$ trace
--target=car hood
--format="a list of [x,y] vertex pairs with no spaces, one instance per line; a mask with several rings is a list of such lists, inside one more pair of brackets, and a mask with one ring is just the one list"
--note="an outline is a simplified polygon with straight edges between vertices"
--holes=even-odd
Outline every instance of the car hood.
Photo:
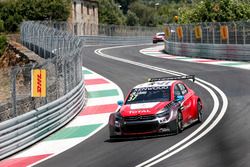
[[156,114],[159,110],[163,109],[164,107],[170,103],[169,101],[167,102],[151,102],[145,103],[129,104],[123,105],[120,110],[121,115],[124,117],[132,116],[145,115],[152,115]]

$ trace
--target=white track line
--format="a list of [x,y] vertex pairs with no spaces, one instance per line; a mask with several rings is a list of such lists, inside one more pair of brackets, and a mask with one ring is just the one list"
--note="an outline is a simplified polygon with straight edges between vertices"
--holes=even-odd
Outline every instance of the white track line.
[[[213,109],[211,113],[204,123],[197,129],[192,133],[181,141],[169,148],[165,151],[146,161],[136,166],[136,167],[140,167],[146,165],[151,166],[175,154],[184,149],[202,137],[214,128],[220,120],[221,120],[225,113],[228,105],[228,101],[225,94],[217,87],[214,85],[198,78],[196,83],[201,86],[209,92],[212,97],[214,101],[214,105]],[[111,56],[103,53],[101,52],[104,50],[119,48],[133,46],[138,46],[136,45],[130,45],[128,46],[121,46],[105,48],[95,50],[95,53],[103,57],[111,59],[130,64],[142,67],[161,72],[166,73],[173,75],[186,75],[186,74],[157,67],[137,62],[116,57]],[[212,89],[206,86],[206,85],[210,86],[218,92],[222,98],[223,104],[220,112],[218,116],[214,122],[206,129],[199,135],[195,137],[195,135],[196,135],[202,131],[212,120],[218,111],[219,107],[219,103],[218,98],[215,93]],[[192,140],[185,144],[184,143],[191,139],[192,137],[193,138]],[[180,146],[182,146],[180,148],[176,149],[176,148]]]

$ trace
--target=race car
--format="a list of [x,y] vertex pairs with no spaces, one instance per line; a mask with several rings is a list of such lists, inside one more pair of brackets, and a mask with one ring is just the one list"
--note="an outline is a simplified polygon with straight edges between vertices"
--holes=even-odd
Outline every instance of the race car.
[[195,81],[195,75],[188,75],[186,76],[165,77],[159,78],[151,78],[148,82],[138,85],[133,88],[125,99],[125,102],[121,101],[118,101],[118,105],[121,105],[120,109],[116,112],[111,114],[109,118],[109,124],[110,138],[124,137],[146,135],[165,134],[172,133],[177,134],[181,132],[186,127],[196,122],[202,122],[202,118],[203,114],[202,110],[203,106],[201,98],[181,80],[190,80]]
[[165,38],[165,33],[163,32],[159,32],[157,33],[153,36],[153,40],[152,40],[154,44],[158,42],[163,42]]

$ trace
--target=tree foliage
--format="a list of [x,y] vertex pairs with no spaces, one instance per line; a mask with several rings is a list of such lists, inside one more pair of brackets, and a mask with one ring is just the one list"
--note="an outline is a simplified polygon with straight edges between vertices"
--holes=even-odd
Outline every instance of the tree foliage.
[[0,35],[0,58],[1,56],[2,55],[4,51],[7,46],[7,40],[6,36],[2,35]]
[[134,2],[138,0],[115,0],[115,4],[116,2],[120,7],[125,15],[126,13],[127,15],[127,13],[129,9],[129,5]]
[[17,31],[20,24],[23,20],[67,20],[70,14],[71,5],[71,0],[13,0],[9,1],[5,0],[7,1],[0,1],[0,18],[4,23],[5,30],[9,32],[13,32]]
[[180,23],[211,22],[222,22],[235,21],[246,20],[250,19],[250,4],[246,2],[238,0],[212,0],[214,1],[208,0],[203,0],[198,3],[192,8],[182,8],[180,11]]
[[133,12],[129,10],[127,12],[127,25],[130,26],[135,26],[139,25],[139,19],[134,12]]
[[156,26],[157,24],[158,19],[155,9],[139,2],[138,1],[133,3],[129,6],[129,8],[130,10],[135,13],[138,18],[141,18],[139,19],[139,23],[140,25],[149,26]]
[[125,24],[126,19],[119,7],[118,4],[115,3],[114,0],[98,0],[99,4],[99,21],[100,23],[109,24],[114,24],[118,25]]

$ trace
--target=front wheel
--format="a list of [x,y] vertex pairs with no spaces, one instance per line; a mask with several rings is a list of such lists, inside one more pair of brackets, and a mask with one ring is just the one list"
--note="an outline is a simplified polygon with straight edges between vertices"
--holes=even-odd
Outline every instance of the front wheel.
[[202,106],[201,101],[198,101],[197,104],[198,120],[199,123],[203,121],[203,119]]
[[177,125],[176,123],[176,134],[181,133],[183,130],[183,120],[182,113],[180,112],[178,112],[176,120]]

